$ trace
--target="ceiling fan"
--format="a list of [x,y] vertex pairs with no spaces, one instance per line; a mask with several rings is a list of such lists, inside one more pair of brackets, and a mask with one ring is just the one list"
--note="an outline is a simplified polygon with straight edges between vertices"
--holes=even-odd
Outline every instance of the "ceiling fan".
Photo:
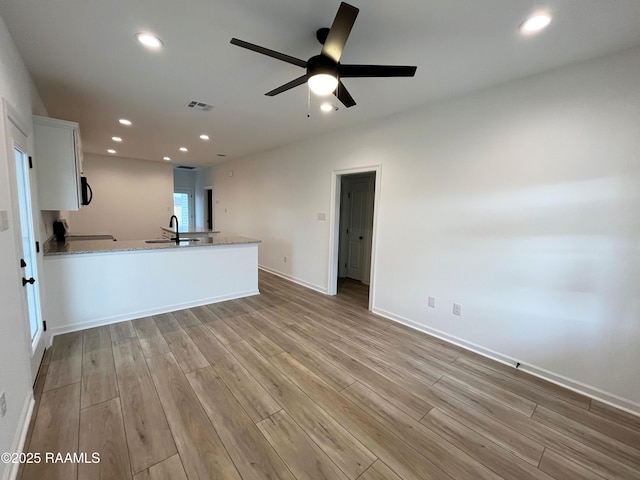
[[357,104],[342,82],[341,78],[366,77],[414,77],[417,66],[363,65],[340,64],[340,59],[359,10],[359,9],[342,1],[331,28],[321,28],[316,33],[316,37],[323,46],[321,53],[310,58],[306,61],[235,38],[230,39],[232,44],[251,50],[306,69],[305,74],[265,94],[269,96],[274,96],[308,82],[310,90],[320,95],[332,93],[348,108]]

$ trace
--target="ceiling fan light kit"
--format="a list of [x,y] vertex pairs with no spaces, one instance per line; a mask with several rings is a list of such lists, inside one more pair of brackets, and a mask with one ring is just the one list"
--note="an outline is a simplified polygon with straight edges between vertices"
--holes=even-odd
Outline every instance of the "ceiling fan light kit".
[[318,95],[327,95],[334,92],[338,85],[338,79],[333,75],[325,73],[318,73],[308,78],[308,85],[312,92]]
[[356,7],[342,2],[330,29],[322,28],[316,32],[316,37],[323,46],[321,53],[306,61],[235,38],[231,39],[230,43],[306,69],[306,74],[299,77],[265,94],[269,96],[274,96],[307,82],[310,90],[319,95],[326,95],[333,93],[343,105],[348,108],[357,104],[342,82],[340,78],[359,77],[414,77],[417,66],[361,65],[345,65],[340,63],[340,59],[352,28],[359,11]]

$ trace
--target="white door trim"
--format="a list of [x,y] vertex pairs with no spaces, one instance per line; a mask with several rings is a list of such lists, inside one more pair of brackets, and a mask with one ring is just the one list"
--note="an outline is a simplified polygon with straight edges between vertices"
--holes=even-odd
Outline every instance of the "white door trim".
[[375,186],[373,220],[371,251],[371,264],[369,284],[370,284],[369,297],[369,310],[372,310],[374,304],[376,283],[375,278],[377,250],[377,220],[379,203],[381,188],[381,174],[382,164],[353,168],[333,170],[331,180],[331,197],[330,214],[329,237],[329,260],[327,293],[330,295],[337,295],[338,257],[339,248],[340,216],[341,178],[344,175],[363,173],[375,172]]

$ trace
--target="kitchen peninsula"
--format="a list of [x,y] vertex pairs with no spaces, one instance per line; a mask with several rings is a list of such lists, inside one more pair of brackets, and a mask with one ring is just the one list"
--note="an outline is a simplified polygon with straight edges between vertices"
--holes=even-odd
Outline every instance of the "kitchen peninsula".
[[105,240],[63,242],[50,241],[45,244],[42,280],[44,284],[43,316],[51,336],[92,327],[258,294],[258,240],[240,236],[218,234],[214,237],[207,237],[179,243],[159,240],[148,241],[142,240],[119,241]]

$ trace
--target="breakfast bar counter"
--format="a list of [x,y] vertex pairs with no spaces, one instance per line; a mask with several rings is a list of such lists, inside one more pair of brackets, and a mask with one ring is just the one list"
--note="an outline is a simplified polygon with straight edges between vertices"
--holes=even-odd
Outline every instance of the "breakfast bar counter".
[[243,244],[260,243],[260,240],[234,235],[218,235],[215,237],[207,237],[196,240],[182,241],[178,244],[172,241],[162,239],[142,240],[128,240],[122,241],[106,240],[84,240],[68,242],[57,242],[53,240],[45,243],[44,248],[44,256],[95,253],[120,252],[146,250],[182,249],[196,247],[208,247],[226,245],[236,245]]
[[59,242],[52,241],[45,244],[42,281],[43,285],[42,310],[50,341],[54,335],[198,306],[258,294],[258,240],[236,235],[219,234],[213,237],[179,243],[158,239],[150,241],[140,240],[117,241],[102,240]]

